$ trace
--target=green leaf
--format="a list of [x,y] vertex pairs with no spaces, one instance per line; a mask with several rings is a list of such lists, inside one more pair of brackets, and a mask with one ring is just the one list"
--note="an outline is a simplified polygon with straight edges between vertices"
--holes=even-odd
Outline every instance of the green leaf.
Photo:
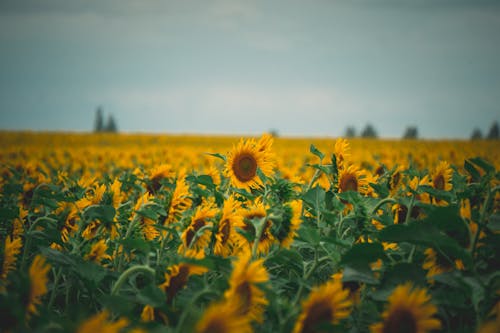
[[364,283],[369,284],[377,284],[379,283],[377,279],[375,279],[374,275],[369,266],[370,265],[348,265],[344,267],[343,274],[343,281],[346,282],[351,281],[355,281]]
[[216,157],[224,161],[225,162],[226,162],[226,158],[225,156],[218,153],[205,153],[205,154]]
[[462,259],[466,265],[470,265],[472,261],[469,253],[464,248],[459,245],[457,241],[449,237],[443,233],[433,225],[427,221],[417,221],[409,223],[408,225],[395,225],[389,226],[381,230],[378,237],[380,241],[395,242],[406,242],[417,245],[422,245],[433,248],[439,251],[442,251],[453,259],[458,258]]
[[113,206],[109,205],[94,205],[89,207],[84,211],[84,218],[88,220],[93,220],[97,219],[104,223],[112,223],[115,215],[115,210]]
[[299,237],[307,243],[314,246],[320,243],[320,237],[319,230],[315,227],[303,225],[298,231],[298,233]]
[[470,161],[481,168],[482,169],[488,174],[493,174],[495,171],[495,167],[487,161],[483,159],[480,157],[475,157],[468,160]]
[[319,209],[324,205],[325,201],[325,190],[319,186],[315,186],[315,187],[306,192],[302,197],[303,201],[311,207],[317,210],[321,210]]
[[386,256],[382,244],[378,243],[359,243],[353,245],[351,249],[350,249],[343,255],[341,260],[341,264],[345,265],[354,264],[354,265],[361,264],[368,264],[374,262],[378,259],[382,259],[386,258]]
[[321,160],[319,161],[322,161],[325,155],[321,152],[312,144],[310,146],[310,152],[316,156]]
[[154,307],[158,307],[164,304],[166,300],[165,294],[163,291],[153,284],[148,284],[147,286],[140,290],[137,296],[138,302],[145,305],[150,305]]
[[464,163],[464,169],[471,175],[473,183],[474,182],[479,182],[481,176],[479,172],[474,166],[474,165],[467,160],[465,160]]
[[80,260],[80,262],[77,262],[74,268],[74,270],[81,278],[91,282],[96,285],[100,283],[104,278],[107,274],[106,270],[101,266],[91,262]]
[[487,228],[494,232],[496,232],[500,230],[500,213],[494,213],[489,217],[487,225]]
[[123,245],[123,247],[126,252],[130,252],[133,250],[138,250],[139,252],[146,253],[144,254],[149,253],[149,252],[151,248],[150,243],[145,240],[141,238],[125,238],[127,239],[123,239],[119,240],[119,243]]

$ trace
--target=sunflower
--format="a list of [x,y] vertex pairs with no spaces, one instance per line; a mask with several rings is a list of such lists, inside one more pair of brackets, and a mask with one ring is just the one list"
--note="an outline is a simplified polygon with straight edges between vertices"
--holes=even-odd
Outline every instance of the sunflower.
[[298,200],[294,200],[284,206],[285,210],[283,215],[283,219],[281,222],[280,227],[277,233],[276,238],[280,242],[281,246],[285,248],[289,248],[293,241],[297,231],[300,226],[301,222],[302,205],[302,201]]
[[164,223],[165,225],[173,223],[177,221],[180,217],[190,206],[192,202],[190,196],[189,187],[185,180],[185,174],[183,170],[179,175],[176,182],[175,189],[172,194],[168,211],[168,216]]
[[340,171],[338,180],[338,184],[339,192],[341,193],[349,191],[354,191],[364,194],[367,188],[367,181],[364,172],[359,167],[354,165],[350,165]]
[[151,170],[149,177],[149,182],[147,186],[147,190],[151,193],[156,193],[161,187],[161,181],[164,179],[169,178],[174,176],[174,171],[172,170],[172,166],[168,164],[163,164],[158,166]]
[[[186,286],[189,276],[194,275],[200,275],[208,271],[206,267],[188,263],[181,263],[173,266],[168,269],[169,272],[164,274],[165,280],[166,281],[159,286],[167,295],[167,302],[171,302],[177,293]],[[200,259],[200,256],[196,257],[196,258]]]
[[211,333],[215,332],[222,333],[231,333],[235,332],[242,333],[249,333],[253,332],[248,317],[237,313],[237,307],[230,303],[225,301],[217,303],[213,303],[204,311],[203,315],[196,325],[195,332],[200,333]]
[[98,263],[99,263],[103,260],[108,259],[106,260],[111,260],[111,256],[107,254],[106,253],[107,248],[106,241],[102,239],[92,245],[89,253],[85,255],[84,259]]
[[413,288],[409,282],[405,284],[397,286],[393,292],[388,298],[389,304],[382,316],[383,321],[375,324],[370,327],[371,333],[424,333],[433,330],[441,329],[441,324],[439,320],[433,317],[437,312],[437,308],[429,302],[431,298],[427,293],[426,289]]
[[361,292],[363,285],[358,282],[354,281],[343,281],[343,272],[339,272],[332,275],[332,279],[338,281],[343,284],[342,285],[343,289],[345,289],[349,291],[349,299],[351,300],[352,304],[359,304],[361,299]]
[[445,161],[441,161],[437,166],[432,175],[432,186],[436,189],[440,190],[449,191],[452,189],[451,178],[452,180],[453,169],[450,167],[449,163]]
[[128,320],[124,318],[121,318],[114,322],[110,322],[108,318],[112,315],[106,310],[92,316],[82,323],[78,328],[76,332],[79,333],[93,333],[97,332],[106,333],[118,333],[129,324]]
[[234,196],[230,196],[224,203],[222,214],[216,231],[215,237],[214,254],[226,257],[232,254],[234,250],[244,242],[244,238],[235,230],[238,228],[244,228],[243,217],[236,212],[240,205],[239,201],[236,200]]
[[119,206],[124,196],[125,195],[121,192],[121,188],[122,184],[117,177],[110,186],[110,191],[112,194],[112,204],[115,209],[118,209]]
[[[154,240],[161,234],[155,226],[156,222],[148,217],[137,214],[137,217],[139,221],[139,224],[145,239],[148,240]],[[140,211],[141,207],[148,203],[152,198],[149,192],[145,192],[142,196],[138,198],[134,208],[134,212]]]
[[272,156],[266,145],[257,145],[254,139],[241,140],[238,144],[228,155],[225,169],[225,173],[230,179],[232,185],[238,188],[250,190],[261,186],[262,182],[257,174],[257,170],[259,167],[265,175],[272,175],[274,165],[272,162]]
[[257,285],[269,281],[269,276],[263,264],[265,260],[259,259],[252,262],[250,251],[243,251],[233,264],[233,270],[229,282],[230,288],[224,293],[224,298],[234,306],[237,315],[246,317],[253,321],[262,322],[264,309],[268,302],[263,292]]
[[51,267],[50,264],[46,263],[45,258],[40,255],[36,255],[29,269],[30,286],[30,290],[27,308],[29,314],[36,314],[37,312],[36,306],[41,304],[41,297],[47,293],[47,287],[48,279],[47,275]]
[[318,326],[326,324],[334,325],[339,323],[342,319],[346,318],[350,315],[352,308],[352,302],[349,298],[349,290],[343,289],[342,282],[337,279],[333,279],[318,287],[312,289],[307,299],[302,302],[302,311],[295,324],[293,333],[318,332]]
[[[266,208],[260,199],[254,201],[254,204],[247,209],[240,209],[239,213],[243,217],[244,225],[242,229],[246,232],[251,233],[255,236],[255,229],[250,221],[254,219],[261,219],[267,217]],[[275,239],[271,231],[273,224],[271,220],[267,219],[264,222],[264,226],[260,237],[258,243],[257,254],[264,254],[268,253],[271,247],[275,241]],[[248,248],[252,248],[252,244],[247,242]]]
[[[178,249],[179,254],[185,252],[190,256],[195,253],[202,253],[209,243],[212,229],[204,227],[211,227],[213,223],[209,220],[214,218],[218,210],[209,202],[198,207],[195,212],[188,227],[184,231],[181,236],[182,242]],[[200,235],[199,232],[203,227],[204,229]]]
[[338,138],[335,143],[334,148],[334,153],[338,170],[340,170],[344,169],[345,165],[348,161],[351,155],[350,152],[350,146],[347,140],[342,138]]
[[451,263],[450,260],[441,254],[436,252],[431,248],[427,248],[424,253],[426,257],[422,266],[426,270],[428,270],[427,277],[432,283],[433,281],[432,277],[443,273],[451,271],[455,269],[463,270],[464,268],[463,262],[459,259],[455,259]]
[[19,255],[22,244],[21,238],[15,238],[13,241],[8,235],[5,240],[5,246],[3,254],[3,261],[1,266],[0,275],[0,281],[4,282],[7,277],[9,272],[15,269],[18,253]]

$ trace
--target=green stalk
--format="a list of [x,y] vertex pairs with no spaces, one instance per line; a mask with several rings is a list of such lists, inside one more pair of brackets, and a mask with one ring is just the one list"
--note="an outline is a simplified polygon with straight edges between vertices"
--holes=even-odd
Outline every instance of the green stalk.
[[111,291],[111,295],[116,295],[124,282],[133,274],[140,272],[146,273],[150,274],[154,279],[155,275],[155,270],[148,266],[142,265],[137,265],[129,268],[122,273],[115,284],[114,285]]
[[62,272],[62,268],[60,268],[56,271],[55,269],[51,270],[53,271],[54,279],[53,286],[49,301],[48,306],[49,310],[51,308],[54,302],[56,294],[58,282]]
[[376,206],[373,208],[372,213],[373,214],[375,214],[381,206],[382,206],[387,203],[397,203],[397,201],[391,197],[388,197],[378,202]]
[[259,241],[262,236],[263,231],[264,231],[266,217],[260,219],[256,229],[256,233],[254,241],[252,248],[252,257],[256,257],[258,246]]

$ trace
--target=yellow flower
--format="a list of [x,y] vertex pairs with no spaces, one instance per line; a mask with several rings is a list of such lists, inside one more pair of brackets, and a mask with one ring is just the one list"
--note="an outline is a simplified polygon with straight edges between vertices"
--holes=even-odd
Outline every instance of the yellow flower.
[[121,318],[114,322],[109,321],[110,313],[106,310],[105,310],[89,318],[81,324],[78,328],[76,332],[79,333],[118,333],[129,324],[127,319]]
[[263,264],[264,260],[262,258],[251,262],[251,255],[249,250],[241,253],[234,263],[232,273],[229,282],[230,288],[225,292],[224,296],[227,301],[234,305],[237,315],[242,316],[246,316],[250,320],[262,322],[264,309],[268,302],[263,292],[257,285],[267,282],[269,278],[268,274]]
[[[255,229],[250,221],[254,219],[259,219],[267,217],[266,208],[260,200],[256,200],[252,206],[247,209],[243,209],[239,210],[239,214],[243,217],[244,225],[242,229],[247,232],[251,233],[255,235]],[[275,241],[275,239],[271,232],[271,229],[273,225],[272,221],[269,218],[264,221],[264,228],[258,241],[257,254],[267,254]],[[249,249],[253,246],[247,242],[248,248]]]
[[141,320],[144,322],[149,322],[154,320],[154,309],[151,305],[148,305],[144,306],[143,310],[141,313]]
[[339,192],[356,191],[363,194],[365,193],[368,185],[364,172],[359,167],[354,165],[349,165],[351,166],[346,167],[339,172],[338,183]]
[[107,254],[106,253],[107,247],[106,242],[103,238],[97,242],[93,244],[89,253],[85,255],[84,259],[98,263],[99,263],[103,260],[108,259],[106,260],[111,260],[111,256]]
[[226,257],[232,254],[236,248],[244,242],[244,238],[237,232],[236,228],[244,228],[243,217],[235,211],[240,207],[240,202],[236,200],[234,196],[230,196],[224,203],[222,214],[217,229],[215,236],[216,241],[214,248],[214,254]]
[[8,235],[5,240],[5,246],[3,256],[3,260],[0,273],[0,279],[2,282],[6,280],[9,272],[15,269],[16,262],[17,260],[17,256],[20,252],[21,246],[22,248],[22,243],[21,238],[17,238],[12,240]]
[[50,264],[46,263],[45,258],[40,255],[36,255],[29,269],[30,287],[29,299],[27,303],[27,307],[28,313],[32,314],[36,314],[37,312],[36,306],[41,304],[41,297],[47,293],[47,285],[48,279],[47,275],[51,267]]
[[265,145],[257,145],[254,139],[242,140],[238,144],[228,155],[225,169],[225,173],[230,179],[232,185],[238,188],[250,190],[258,187],[262,185],[262,182],[257,174],[257,170],[259,167],[265,175],[270,175],[273,171],[274,164],[272,162],[271,152],[266,149],[269,148]]
[[231,333],[235,332],[242,333],[249,333],[253,332],[247,316],[242,315],[237,312],[237,307],[228,302],[212,303],[204,312],[202,317],[198,322],[195,329],[195,333]]
[[459,259],[456,259],[451,262],[441,254],[435,252],[432,248],[427,248],[424,253],[426,256],[422,267],[426,270],[428,270],[427,277],[432,283],[433,281],[432,277],[436,275],[451,271],[455,269],[463,270],[464,268],[463,262]]
[[189,187],[185,180],[185,176],[184,172],[181,172],[178,177],[176,182],[176,186],[171,199],[169,207],[167,219],[166,219],[164,224],[170,224],[176,222],[184,212],[188,209],[191,204],[191,200],[189,191]]
[[451,180],[452,178],[453,170],[450,166],[446,161],[441,161],[437,166],[433,173],[432,178],[432,186],[436,189],[447,191],[450,191],[452,188]]
[[[204,273],[208,271],[206,267],[193,264],[185,263],[180,263],[179,265],[175,265],[169,268],[169,273],[164,273],[165,282],[160,285],[160,288],[166,293],[168,302],[171,302],[177,293],[186,286],[189,276],[194,275],[199,275]],[[197,258],[199,259],[199,255]]]
[[383,322],[372,325],[370,329],[372,333],[397,333],[401,332],[424,333],[433,330],[441,329],[441,324],[439,320],[432,317],[437,313],[437,309],[434,305],[430,304],[431,297],[427,293],[426,289],[413,288],[409,282],[405,284],[397,286],[393,292],[388,298],[389,304],[382,315]]
[[342,138],[338,138],[335,143],[334,149],[334,153],[336,158],[336,162],[338,170],[340,170],[344,169],[346,163],[348,162],[351,155],[350,152],[350,146],[347,140]]
[[156,167],[150,172],[149,179],[150,182],[147,186],[147,190],[151,193],[156,193],[160,188],[162,184],[161,185],[161,180],[164,179],[172,177],[175,175],[174,171],[172,170],[172,166],[168,164],[163,164]]
[[321,324],[338,324],[343,319],[348,317],[352,310],[352,303],[349,297],[349,290],[343,289],[342,282],[337,279],[333,279],[318,287],[313,288],[307,299],[302,302],[302,311],[297,320],[293,331],[294,333],[317,332],[318,328]]
[[[181,253],[186,252],[189,257],[194,253],[202,253],[208,245],[210,241],[211,230],[207,226],[212,226],[210,219],[214,218],[218,210],[210,203],[208,203],[198,207],[195,212],[188,227],[184,231],[181,236],[182,243],[179,247],[178,252]],[[204,229],[201,234],[198,234],[203,227]]]

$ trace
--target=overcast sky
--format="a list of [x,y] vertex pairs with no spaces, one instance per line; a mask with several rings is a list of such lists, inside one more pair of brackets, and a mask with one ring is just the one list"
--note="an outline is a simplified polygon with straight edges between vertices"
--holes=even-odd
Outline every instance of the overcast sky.
[[493,122],[500,120],[500,0],[458,0],[250,1],[138,1],[0,0],[0,129],[69,130],[92,131],[96,107],[101,105],[106,115],[113,113],[120,130],[136,132],[255,134],[274,129],[283,135],[343,135],[347,126],[353,126],[359,131],[370,122],[382,137],[400,137],[408,125],[416,125],[422,138],[469,138],[475,126],[486,133]]

